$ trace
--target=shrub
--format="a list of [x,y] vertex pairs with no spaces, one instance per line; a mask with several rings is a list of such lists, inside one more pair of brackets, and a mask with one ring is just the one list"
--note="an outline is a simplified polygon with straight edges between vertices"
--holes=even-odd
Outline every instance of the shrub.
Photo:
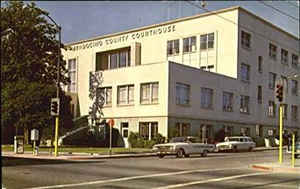
[[152,148],[153,145],[160,143],[164,143],[165,139],[161,134],[159,134],[154,138],[152,140],[148,140],[139,135],[138,133],[130,132],[128,139],[128,140],[131,145],[131,147],[136,148]]

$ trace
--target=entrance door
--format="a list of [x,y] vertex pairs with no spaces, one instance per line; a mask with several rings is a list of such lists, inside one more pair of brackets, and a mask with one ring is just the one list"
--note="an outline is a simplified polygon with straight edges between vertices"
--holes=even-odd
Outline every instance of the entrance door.
[[128,138],[129,134],[128,127],[128,122],[122,122],[121,125],[121,131],[124,143],[124,147],[127,148],[129,148]]

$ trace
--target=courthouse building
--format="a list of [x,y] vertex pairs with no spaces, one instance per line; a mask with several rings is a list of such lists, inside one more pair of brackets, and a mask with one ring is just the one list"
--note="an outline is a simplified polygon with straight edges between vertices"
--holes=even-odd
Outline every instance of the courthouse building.
[[90,73],[98,72],[102,74],[103,81],[100,87],[105,99],[103,110],[103,119],[114,119],[116,127],[126,142],[129,132],[138,132],[146,138],[151,139],[158,133],[170,138],[175,134],[182,136],[188,135],[199,136],[205,141],[213,141],[220,130],[224,130],[227,135],[247,135],[255,137],[277,136],[278,132],[279,113],[275,95],[275,83],[279,78],[287,81],[286,94],[284,100],[284,129],[300,133],[299,108],[300,104],[299,81],[294,75],[299,74],[299,38],[289,33],[267,21],[240,7],[233,7],[216,11],[178,19],[122,32],[106,35],[67,44],[68,50],[64,52],[64,57],[67,62],[71,78],[71,84],[65,88],[75,96],[73,109],[79,115],[87,115],[92,102],[89,98],[89,81]]

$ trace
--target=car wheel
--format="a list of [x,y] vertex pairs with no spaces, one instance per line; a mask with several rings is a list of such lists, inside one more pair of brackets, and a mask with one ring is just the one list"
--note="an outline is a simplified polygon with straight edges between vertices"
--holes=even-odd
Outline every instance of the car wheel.
[[185,154],[183,149],[180,149],[178,150],[176,156],[177,154],[177,158],[182,158]]
[[207,157],[207,152],[208,154],[207,150],[204,150],[202,154],[200,155],[203,157]]
[[250,153],[253,149],[253,147],[250,147],[248,150]]
[[237,147],[238,146],[234,146],[233,148],[233,152],[238,152]]
[[162,158],[166,155],[160,154],[158,154],[159,159],[160,158]]

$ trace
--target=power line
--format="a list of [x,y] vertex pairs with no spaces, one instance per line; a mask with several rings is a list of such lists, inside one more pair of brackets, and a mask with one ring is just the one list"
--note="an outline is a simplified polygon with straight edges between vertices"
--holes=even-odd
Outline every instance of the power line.
[[293,19],[297,21],[298,21],[298,24],[300,20],[299,19],[288,14],[282,11],[281,10],[274,7],[262,1],[258,1],[258,2],[263,4],[264,5],[273,9],[280,13]]
[[[214,14],[216,16],[221,18],[226,21],[238,26],[254,33],[261,36],[262,37],[271,41],[274,41],[274,39],[270,39],[269,36],[267,36],[263,34],[259,33],[256,31],[239,23],[237,23],[229,19],[222,16],[217,13],[202,7],[203,6],[200,6],[188,0],[186,2],[193,6],[198,7],[198,8],[203,10],[208,13]],[[287,46],[286,45],[281,43],[277,41],[276,41],[279,45],[283,46]],[[296,52],[299,53],[299,49],[294,49],[290,47],[292,49]]]
[[[299,9],[300,8],[299,5],[297,5],[288,0],[284,0],[283,2],[286,2],[291,5]],[[299,2],[299,1],[298,0],[298,2]]]

